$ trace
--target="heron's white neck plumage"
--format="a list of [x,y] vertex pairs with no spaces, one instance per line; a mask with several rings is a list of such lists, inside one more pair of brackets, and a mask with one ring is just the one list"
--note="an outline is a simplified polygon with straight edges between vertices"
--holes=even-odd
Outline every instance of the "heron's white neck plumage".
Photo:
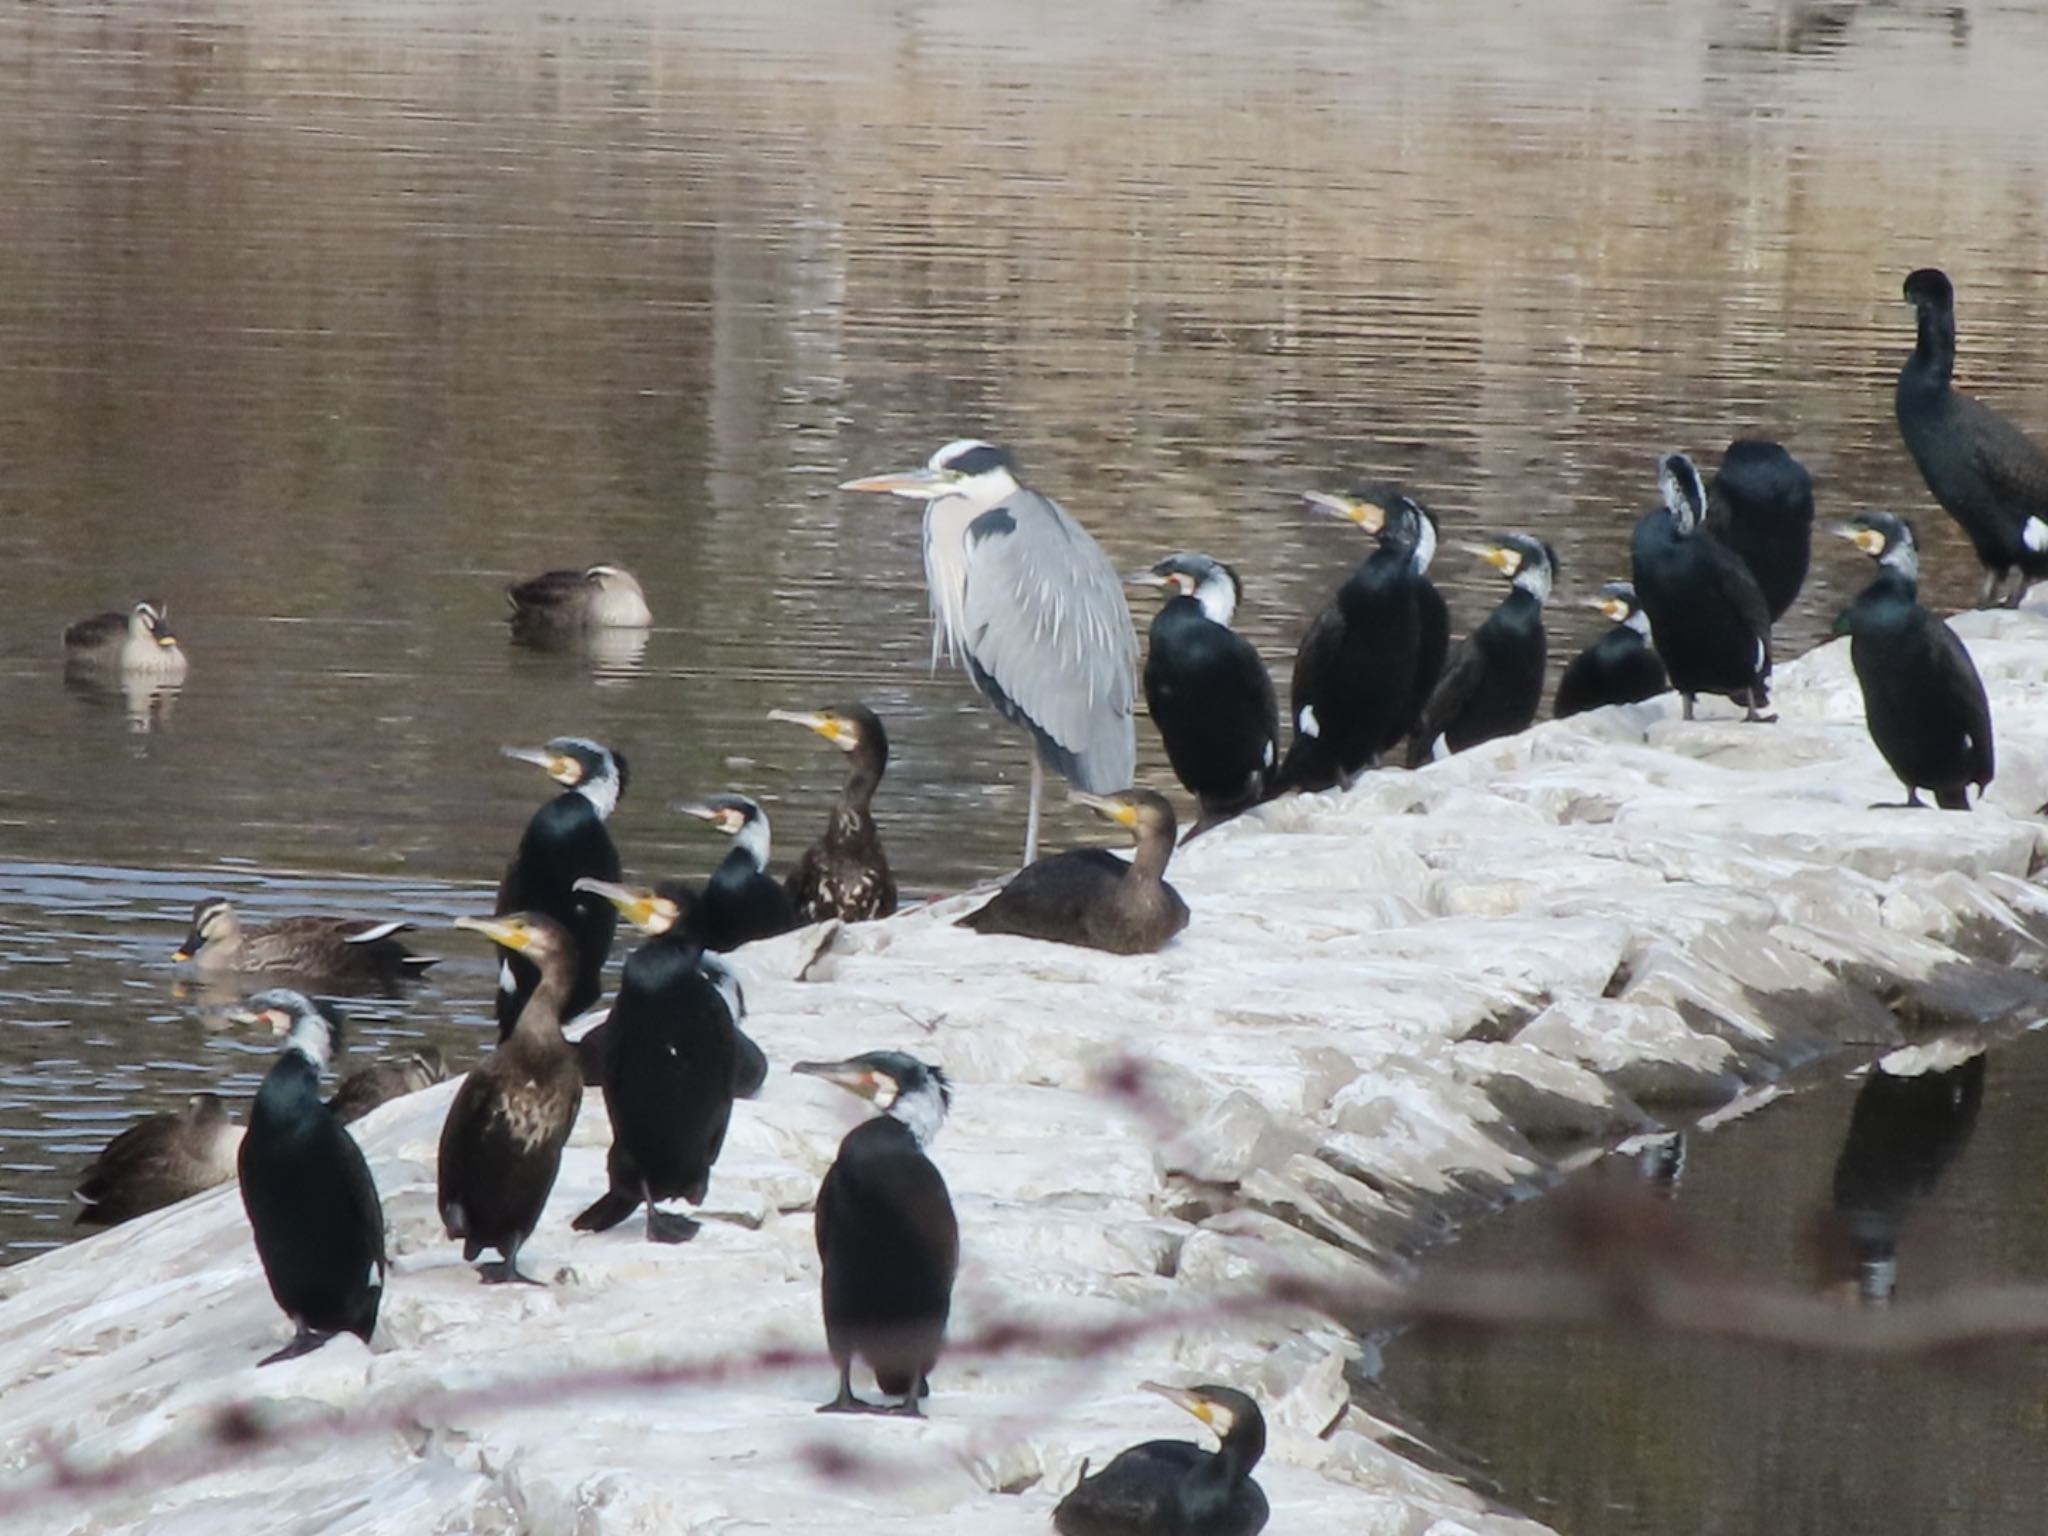
[[1237,586],[1227,572],[1219,568],[1210,572],[1191,594],[1200,605],[1205,617],[1214,623],[1227,628],[1232,624],[1237,600]]
[[932,663],[935,668],[942,655],[958,662],[967,653],[964,616],[967,565],[966,534],[971,521],[1015,494],[1021,487],[1012,473],[1001,466],[955,481],[927,500],[924,516],[924,556],[929,597],[934,623]]

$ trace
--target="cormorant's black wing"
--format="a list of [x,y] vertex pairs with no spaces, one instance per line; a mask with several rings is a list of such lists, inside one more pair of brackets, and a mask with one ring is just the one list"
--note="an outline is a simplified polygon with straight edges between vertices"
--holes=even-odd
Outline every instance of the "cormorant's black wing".
[[1061,1536],[1126,1536],[1130,1534],[1174,1531],[1180,1506],[1175,1496],[1183,1481],[1210,1459],[1212,1453],[1188,1441],[1154,1440],[1123,1450],[1097,1473],[1084,1479],[1061,1500],[1054,1513],[1054,1526]]
[[1936,664],[1965,717],[1970,741],[1972,769],[1970,781],[1981,787],[1990,784],[1995,772],[1994,734],[1988,699],[1980,676],[1964,643],[1949,625],[1930,612]]
[[1970,396],[1954,391],[1951,396],[1955,422],[1950,432],[1968,443],[1968,452],[1998,499],[2011,509],[2015,524],[2034,514],[2048,520],[2048,453],[1997,411]]
[[1442,673],[1423,710],[1411,739],[1407,761],[1410,768],[1417,768],[1428,762],[1435,742],[1466,709],[1477,692],[1485,674],[1486,663],[1482,651],[1471,636],[1467,636],[1452,651]]

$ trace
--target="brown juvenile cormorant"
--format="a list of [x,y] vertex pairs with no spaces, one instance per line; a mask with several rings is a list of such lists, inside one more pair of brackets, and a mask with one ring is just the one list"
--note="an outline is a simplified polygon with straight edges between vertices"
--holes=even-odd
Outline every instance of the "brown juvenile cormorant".
[[847,777],[823,836],[807,849],[787,879],[786,890],[798,921],[808,923],[834,918],[851,922],[887,917],[897,909],[896,885],[871,812],[871,802],[887,766],[890,746],[881,720],[857,702],[819,713],[770,710],[768,718],[807,726],[849,757]]
[[[574,891],[579,877],[616,881],[621,877],[621,862],[606,824],[628,785],[629,773],[625,756],[586,738],[560,737],[541,748],[504,747],[504,756],[540,766],[565,789],[533,814],[499,888],[495,915],[538,911],[564,926],[573,942],[577,968],[565,996],[559,1000],[561,1018],[571,1018],[595,1004],[601,993],[601,973],[613,941],[618,915],[607,901]],[[496,1008],[501,1040],[508,1036],[537,979],[536,967],[523,955],[508,950],[502,954]]]
[[1585,601],[1612,620],[1614,625],[1571,660],[1560,679],[1554,703],[1554,718],[1563,719],[1605,705],[1640,702],[1665,692],[1669,686],[1664,667],[1650,640],[1649,622],[1629,581],[1613,581],[1603,584],[1599,597]]
[[1548,652],[1542,612],[1556,574],[1557,558],[1546,542],[1511,532],[1488,544],[1470,546],[1471,550],[1510,579],[1510,594],[1452,653],[1410,740],[1408,767],[1428,763],[1440,736],[1451,753],[1525,729],[1533,721],[1540,705]]
[[414,1093],[447,1079],[447,1070],[440,1050],[426,1044],[398,1061],[379,1061],[347,1075],[327,1103],[343,1123],[351,1123],[385,1103]]
[[1215,1384],[1176,1389],[1147,1381],[1143,1386],[1192,1414],[1219,1435],[1219,1448],[1213,1453],[1185,1440],[1152,1440],[1124,1450],[1092,1477],[1084,1465],[1081,1480],[1056,1506],[1052,1523],[1061,1536],[1255,1536],[1267,1523],[1270,1507],[1262,1490],[1251,1474],[1264,1452],[1266,1433],[1262,1414],[1250,1395]]
[[737,1014],[702,967],[703,949],[685,921],[698,899],[682,882],[666,882],[651,891],[587,880],[582,886],[605,898],[649,937],[627,957],[609,1015],[602,1025],[601,1080],[613,1135],[607,1158],[608,1191],[572,1221],[578,1231],[605,1231],[623,1221],[645,1201],[649,1240],[676,1244],[696,1235],[700,1225],[677,1205],[701,1205],[730,1121],[738,1064]]
[[1985,574],[1979,605],[1993,605],[2001,582],[2014,579],[2006,603],[2017,607],[2028,584],[2048,574],[2048,454],[2002,415],[1952,386],[1956,344],[1953,284],[1939,269],[1919,269],[1904,279],[1903,295],[1917,313],[1917,345],[1898,376],[1894,407],[1902,438],[1934,497],[1969,537]]
[[464,1262],[473,1262],[484,1248],[497,1251],[500,1262],[480,1268],[484,1283],[537,1283],[517,1270],[518,1251],[537,1225],[558,1173],[562,1154],[582,1102],[583,1080],[575,1049],[560,1034],[561,1006],[576,970],[573,940],[560,924],[541,913],[518,913],[486,920],[458,918],[455,926],[484,934],[505,951],[521,955],[538,967],[539,979],[509,1035],[466,1076],[452,1102],[439,1140],[438,1206],[448,1237],[463,1241]]
[[673,810],[710,822],[717,830],[733,838],[733,845],[703,888],[698,924],[704,948],[723,954],[751,941],[787,932],[798,926],[798,917],[785,886],[766,873],[771,849],[771,828],[766,812],[756,801],[741,795],[724,795],[702,802],[682,802],[671,805]]
[[1814,506],[1812,476],[1781,444],[1767,440],[1739,439],[1730,444],[1708,490],[1707,530],[1743,558],[1763,593],[1773,624],[1792,606],[1809,569]]
[[145,677],[167,683],[183,680],[189,669],[188,659],[170,628],[165,604],[139,601],[128,613],[108,612],[75,622],[62,635],[68,668],[117,670],[131,677]]
[[212,897],[196,903],[189,933],[171,959],[192,964],[203,974],[284,972],[315,981],[392,983],[418,975],[437,962],[434,957],[414,955],[396,936],[415,927],[408,921],[373,921],[324,916],[292,916],[245,931],[233,906],[226,898]]
[[645,628],[654,622],[638,580],[621,566],[601,563],[582,570],[556,569],[506,587],[506,596],[511,609],[510,621],[516,631],[572,630],[590,628]]
[[[950,1107],[950,1086],[943,1072],[901,1052],[877,1050],[842,1062],[798,1062],[792,1071],[824,1078],[870,1101],[882,1113],[848,1131],[818,1190],[814,1229],[822,1268],[821,1296],[827,1343],[839,1373],[838,1394],[820,1412],[880,1412],[920,1416],[919,1399],[929,1392],[928,1376],[943,1346],[958,1258],[958,1228],[945,1180],[926,1152]],[[850,1372],[856,1356],[870,1364],[881,1393],[901,1399],[895,1407],[872,1406],[853,1395]]]
[[112,1226],[166,1206],[234,1178],[241,1130],[232,1123],[220,1098],[210,1092],[192,1096],[184,1110],[147,1116],[116,1135],[85,1169],[74,1192],[82,1207],[75,1218],[76,1225]]
[[1170,803],[1152,790],[1133,788],[1108,797],[1076,793],[1070,798],[1134,833],[1137,847],[1129,862],[1102,848],[1077,849],[1047,856],[1019,871],[988,903],[958,920],[960,925],[985,933],[1016,934],[1126,955],[1157,951],[1187,925],[1189,914],[1185,902],[1162,877],[1175,844],[1176,822]]
[[231,1016],[240,1021],[266,1021],[288,1037],[284,1050],[259,1087],[238,1154],[239,1185],[261,1262],[276,1302],[297,1327],[291,1343],[258,1363],[265,1365],[316,1350],[338,1332],[349,1331],[368,1343],[375,1326],[387,1269],[384,1220],[376,1186],[358,1145],[319,1096],[319,1081],[339,1043],[339,1025],[301,993],[275,989],[253,996]]
[[1235,570],[1201,552],[1172,554],[1130,580],[1135,584],[1165,587],[1171,594],[1150,623],[1143,681],[1147,705],[1177,778],[1198,800],[1202,813],[1191,836],[1241,813],[1265,798],[1279,761],[1277,703],[1267,667],[1250,643],[1230,627],[1242,590]]
[[1878,574],[1843,614],[1840,626],[1851,635],[1851,660],[1864,696],[1868,729],[1883,758],[1908,789],[1907,807],[1920,807],[1919,789],[1929,789],[1942,809],[1968,810],[1968,786],[1983,790],[1995,776],[1993,728],[1985,688],[1968,652],[1956,632],[1917,601],[1918,555],[1914,529],[1905,519],[1866,511],[1838,531],[1878,562]]
[[1652,641],[1683,704],[1683,718],[1692,721],[1698,693],[1720,694],[1744,705],[1748,721],[1763,721],[1771,669],[1770,612],[1762,591],[1744,559],[1704,529],[1706,494],[1697,469],[1686,455],[1672,452],[1660,460],[1659,479],[1664,504],[1640,517],[1632,537],[1632,577],[1637,596],[1650,623]]

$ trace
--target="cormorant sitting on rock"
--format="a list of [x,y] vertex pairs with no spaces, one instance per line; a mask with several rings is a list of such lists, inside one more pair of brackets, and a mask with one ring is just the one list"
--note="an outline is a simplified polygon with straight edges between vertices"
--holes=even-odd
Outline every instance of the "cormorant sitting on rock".
[[1061,1536],[1257,1536],[1270,1517],[1267,1499],[1251,1473],[1264,1452],[1266,1433],[1262,1413],[1249,1395],[1217,1384],[1178,1389],[1147,1381],[1143,1386],[1189,1412],[1217,1433],[1221,1444],[1214,1453],[1186,1441],[1154,1440],[1123,1450],[1093,1477],[1084,1465],[1080,1482],[1056,1506],[1052,1523]]
[[1440,736],[1452,753],[1526,728],[1534,720],[1541,701],[1548,652],[1542,612],[1556,574],[1556,555],[1545,542],[1520,534],[1507,534],[1490,543],[1469,548],[1510,579],[1510,592],[1497,608],[1454,650],[1410,740],[1408,767],[1418,767],[1429,761]]
[[858,703],[816,713],[771,710],[768,718],[803,725],[848,755],[848,775],[823,837],[808,848],[786,880],[787,894],[799,923],[811,923],[833,918],[851,922],[887,917],[897,909],[897,888],[872,815],[871,802],[888,763],[889,745],[884,725],[872,711]]
[[676,803],[671,809],[709,822],[735,841],[704,887],[699,922],[704,947],[724,955],[753,940],[784,934],[799,925],[797,915],[785,886],[767,874],[771,848],[770,822],[765,811],[756,801],[741,795],[725,795],[700,803]]
[[1131,789],[1112,796],[1072,795],[1072,799],[1135,833],[1138,849],[1129,862],[1102,848],[1077,849],[1046,856],[1018,872],[989,902],[958,920],[960,925],[985,933],[1015,934],[1124,954],[1152,953],[1185,928],[1189,915],[1185,902],[1162,877],[1175,843],[1176,823],[1171,806],[1162,796],[1146,789]]
[[1651,642],[1649,623],[1629,582],[1615,581],[1604,584],[1599,597],[1586,602],[1613,620],[1613,626],[1571,660],[1561,677],[1554,701],[1554,718],[1562,719],[1605,705],[1640,702],[1668,690],[1666,671]]
[[1683,718],[1692,721],[1698,693],[1721,694],[1745,706],[1747,721],[1762,721],[1771,666],[1770,612],[1762,591],[1744,559],[1702,528],[1706,507],[1705,491],[1696,467],[1686,455],[1672,452],[1660,461],[1659,480],[1665,504],[1641,516],[1632,536],[1633,586],[1650,624],[1653,643],[1683,704]]

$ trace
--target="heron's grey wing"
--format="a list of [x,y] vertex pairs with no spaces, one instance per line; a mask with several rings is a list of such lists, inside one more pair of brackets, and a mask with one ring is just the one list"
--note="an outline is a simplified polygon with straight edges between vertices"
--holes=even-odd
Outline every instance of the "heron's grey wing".
[[1129,787],[1135,772],[1134,702],[1138,644],[1120,580],[1110,561],[1089,534],[1052,500],[1025,488],[970,522],[965,538],[964,643],[974,678],[1003,713],[1032,730],[1047,761],[1084,792],[1105,793]]

